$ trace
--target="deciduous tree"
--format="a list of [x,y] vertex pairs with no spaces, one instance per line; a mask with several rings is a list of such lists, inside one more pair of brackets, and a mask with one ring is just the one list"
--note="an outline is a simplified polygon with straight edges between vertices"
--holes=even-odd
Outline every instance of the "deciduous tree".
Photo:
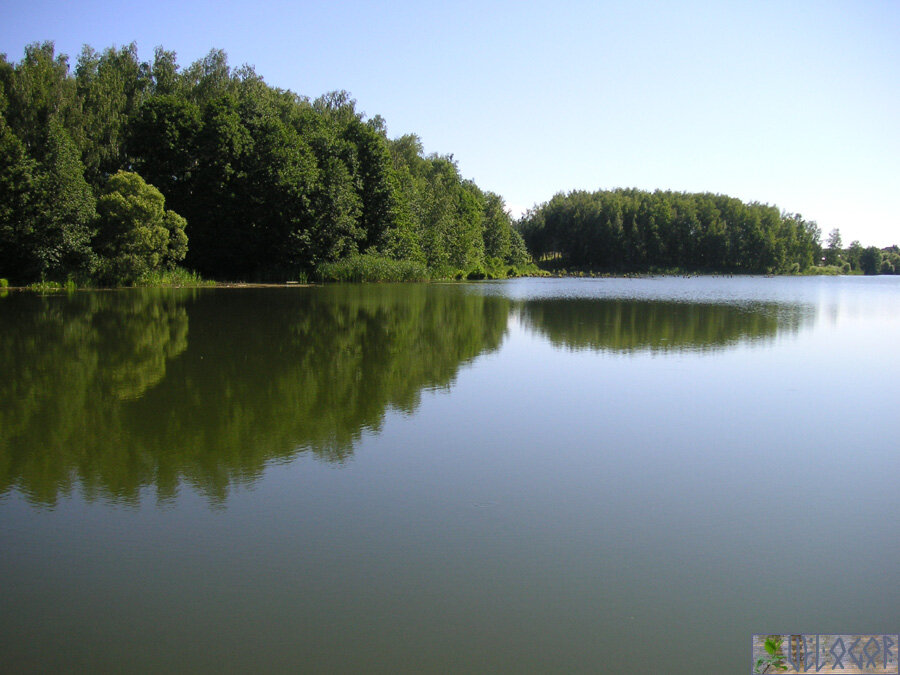
[[97,204],[99,216],[99,228],[95,242],[96,249],[102,257],[102,274],[108,281],[133,282],[150,272],[171,267],[184,258],[187,251],[186,220],[172,211],[166,211],[164,197],[156,188],[148,184],[136,173],[120,171],[109,179]]

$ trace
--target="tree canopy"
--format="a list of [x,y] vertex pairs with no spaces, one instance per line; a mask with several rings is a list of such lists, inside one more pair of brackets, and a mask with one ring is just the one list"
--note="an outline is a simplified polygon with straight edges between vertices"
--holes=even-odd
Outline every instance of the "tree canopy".
[[[251,66],[232,68],[220,49],[182,70],[173,52],[157,47],[152,61],[140,61],[135,44],[97,51],[85,46],[72,73],[67,59],[50,42],[27,46],[23,60],[15,64],[0,55],[0,189],[4,198],[0,218],[0,275],[21,282],[96,274],[109,283],[131,281],[152,270],[177,260],[206,275],[224,279],[283,280],[312,272],[320,265],[362,254],[426,264],[437,276],[525,264],[528,256],[501,198],[462,178],[452,156],[425,155],[417,136],[389,140],[382,117],[366,118],[346,91],[334,91],[313,99],[267,85]],[[163,245],[165,227],[179,242]],[[174,215],[159,216],[162,200]],[[152,202],[154,214],[135,215]]]
[[187,250],[187,238],[185,234],[185,219],[172,211],[164,209],[165,200],[159,190],[148,184],[136,173],[120,171],[109,178],[97,203],[99,229],[96,238],[96,250],[102,257],[102,274],[111,280],[134,281],[150,272],[172,267],[184,258]]
[[805,220],[799,215],[780,212],[776,207],[754,203],[748,204],[727,196],[707,193],[649,192],[631,189],[592,192],[578,191],[558,195],[527,213],[518,224],[530,251],[537,257],[555,257],[564,266],[620,271],[640,271],[667,269],[748,272],[760,273],[802,271],[816,263],[821,256],[820,231],[815,222]]
[[[818,224],[766,204],[748,203],[723,195],[622,189],[560,193],[513,223],[502,197],[462,177],[453,155],[425,154],[420,138],[412,133],[390,139],[383,117],[367,118],[347,91],[332,91],[315,99],[269,85],[251,66],[231,67],[224,51],[212,49],[205,57],[182,69],[174,52],[157,47],[151,60],[140,61],[136,45],[82,50],[72,71],[66,55],[57,55],[52,42],[30,44],[19,63],[0,55],[0,276],[16,283],[69,279],[127,283],[178,262],[208,277],[231,280],[284,280],[305,278],[348,261],[363,261],[381,269],[427,269],[429,276],[479,278],[517,273],[533,258],[561,268],[613,271],[693,270],[766,273],[801,272],[825,262],[835,271],[900,272],[900,256],[886,250],[877,261],[856,242],[844,251],[838,229],[832,231],[823,252]],[[153,205],[153,214],[136,215],[144,203]]]

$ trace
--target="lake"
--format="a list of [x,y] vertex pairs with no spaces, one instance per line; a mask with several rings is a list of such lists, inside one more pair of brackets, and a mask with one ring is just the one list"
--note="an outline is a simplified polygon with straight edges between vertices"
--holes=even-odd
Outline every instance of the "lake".
[[44,297],[14,292],[0,298],[0,661],[8,672],[591,672],[642,673],[749,672],[752,633],[897,633],[900,616],[900,440],[900,277],[792,278],[527,279],[482,283],[83,292]]

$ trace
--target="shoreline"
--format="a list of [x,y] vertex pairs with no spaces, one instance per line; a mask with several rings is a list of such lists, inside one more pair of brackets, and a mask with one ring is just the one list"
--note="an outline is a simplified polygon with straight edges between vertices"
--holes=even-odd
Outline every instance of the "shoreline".
[[798,278],[821,277],[844,277],[867,276],[861,273],[841,274],[807,273],[793,274],[706,272],[638,272],[630,273],[586,272],[548,272],[544,274],[524,274],[513,277],[476,279],[437,278],[412,282],[406,281],[364,281],[320,282],[316,283],[295,281],[277,282],[255,282],[211,281],[198,284],[153,284],[133,286],[69,286],[54,284],[43,286],[7,286],[0,288],[0,297],[11,292],[29,292],[44,294],[70,293],[80,291],[116,291],[140,289],[200,289],[209,288],[232,289],[263,288],[304,288],[324,286],[335,284],[426,283],[463,283],[491,281],[503,281],[520,278],[573,279],[637,279],[660,278],[737,278],[746,277],[779,278],[794,277]]

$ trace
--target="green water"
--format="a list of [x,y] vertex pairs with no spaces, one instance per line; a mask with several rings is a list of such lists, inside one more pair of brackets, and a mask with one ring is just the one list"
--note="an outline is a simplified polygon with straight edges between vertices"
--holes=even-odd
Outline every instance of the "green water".
[[900,453],[895,428],[900,412],[900,279],[882,278],[531,280],[491,283],[252,289],[143,290],[48,296],[12,293],[0,299],[0,659],[10,672],[57,670],[143,672],[276,671],[361,672],[748,672],[753,632],[896,632],[899,613]]

